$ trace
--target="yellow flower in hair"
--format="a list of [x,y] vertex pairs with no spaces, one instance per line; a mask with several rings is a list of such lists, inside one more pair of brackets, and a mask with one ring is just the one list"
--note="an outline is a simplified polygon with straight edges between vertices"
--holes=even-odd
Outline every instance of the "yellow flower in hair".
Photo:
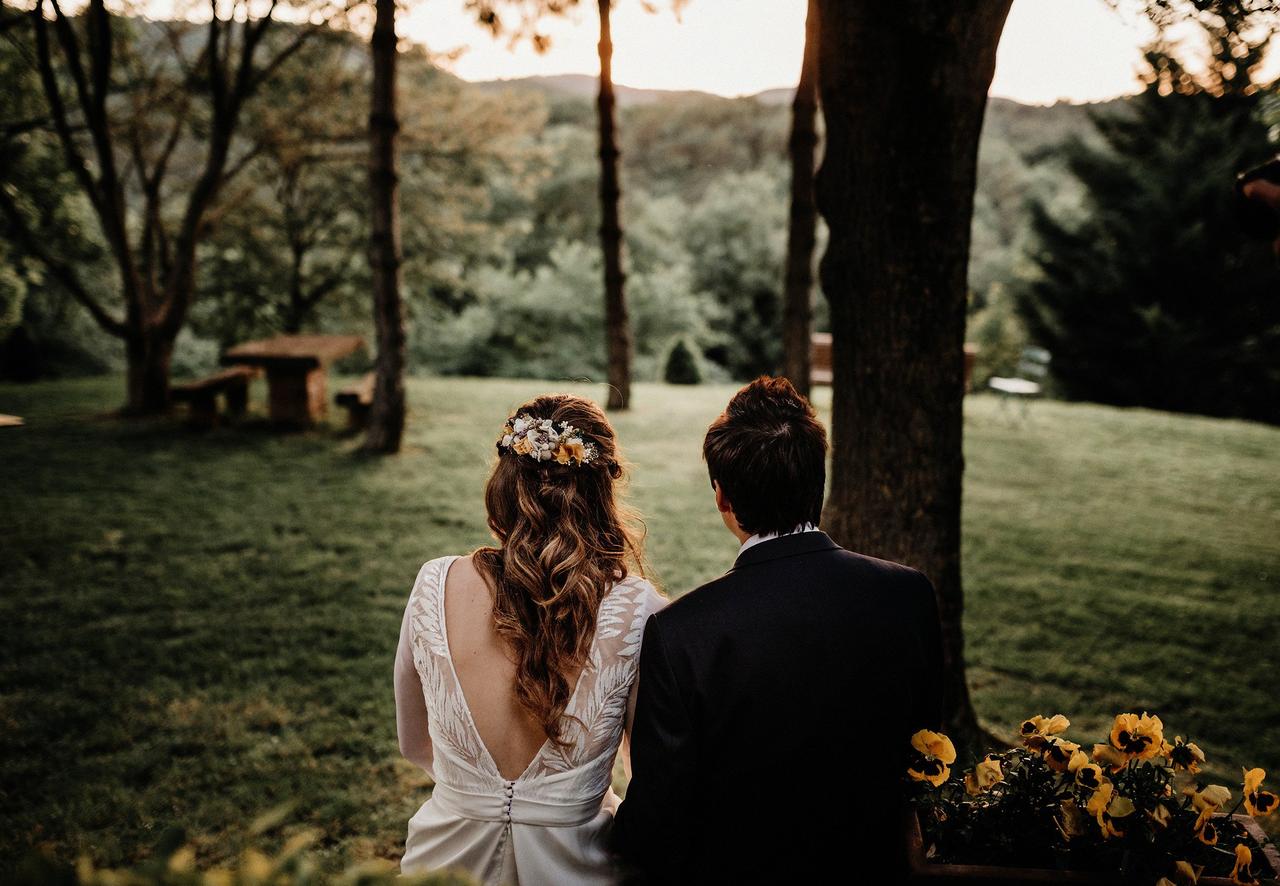
[[988,790],[993,786],[1003,780],[1003,774],[1000,761],[995,759],[989,755],[975,766],[973,771],[965,775],[965,783],[966,791],[970,796],[975,796]]
[[1238,844],[1235,848],[1236,861],[1230,876],[1232,882],[1241,886],[1256,886],[1260,883],[1257,877],[1252,871],[1252,851],[1243,844]]
[[1064,732],[1070,725],[1070,721],[1063,715],[1057,714],[1047,718],[1042,715],[1037,715],[1021,723],[1020,732],[1025,746],[1033,750],[1042,750],[1047,737]]
[[1164,745],[1162,722],[1159,718],[1145,713],[1140,716],[1130,713],[1118,714],[1113,723],[1110,738],[1112,746],[1124,753],[1127,757],[1139,759],[1149,759],[1160,754]]
[[1182,769],[1194,774],[1198,772],[1201,764],[1205,762],[1205,756],[1202,750],[1194,743],[1185,741],[1181,736],[1177,736],[1172,746],[1166,743],[1163,753],[1175,769]]
[[1079,750],[1079,745],[1064,739],[1047,738],[1042,753],[1044,759],[1051,769],[1059,773],[1067,771],[1069,764],[1074,756]]
[[512,450],[520,455],[526,455],[533,451],[533,445],[528,436],[521,436],[516,439],[512,445]]
[[1261,790],[1262,784],[1266,776],[1265,770],[1258,768],[1244,771],[1244,804],[1249,815],[1257,817],[1265,816],[1276,810],[1280,799],[1273,793]]
[[928,730],[920,730],[911,737],[911,745],[918,753],[920,758],[908,767],[908,776],[919,781],[926,781],[937,788],[950,777],[949,765],[955,761],[956,754],[953,743],[946,735]]
[[585,445],[580,438],[574,437],[564,442],[562,446],[567,449],[569,455],[575,460],[581,464],[585,461],[586,457]]

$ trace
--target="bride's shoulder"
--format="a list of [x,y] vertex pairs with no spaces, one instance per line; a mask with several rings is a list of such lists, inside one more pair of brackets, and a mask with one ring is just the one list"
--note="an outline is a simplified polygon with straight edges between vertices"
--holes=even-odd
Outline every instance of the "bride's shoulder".
[[650,580],[643,576],[634,574],[628,576],[615,585],[611,595],[620,597],[628,602],[638,610],[643,610],[646,615],[659,610],[666,606],[669,601],[655,586]]
[[461,558],[456,555],[446,555],[429,560],[422,564],[415,579],[412,590],[412,595],[417,595],[428,592],[441,583],[453,562]]

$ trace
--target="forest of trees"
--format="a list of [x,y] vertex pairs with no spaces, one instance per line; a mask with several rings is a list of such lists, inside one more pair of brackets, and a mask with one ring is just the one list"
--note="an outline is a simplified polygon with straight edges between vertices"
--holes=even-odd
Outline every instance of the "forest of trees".
[[[401,58],[401,213],[410,371],[556,378],[604,375],[601,301],[594,78],[573,76],[486,84],[468,84],[438,70],[419,49]],[[639,379],[658,379],[677,340],[694,348],[703,379],[737,379],[781,368],[784,259],[787,237],[789,90],[742,99],[624,89],[618,90],[630,309]],[[242,172],[201,252],[199,294],[172,356],[176,375],[204,372],[224,345],[277,331],[368,329],[367,192],[364,139],[365,49],[356,39],[337,36],[306,46],[304,63],[283,68],[245,126],[258,134],[257,156]],[[1082,196],[1055,152],[1056,143],[1088,121],[1081,107],[1037,108],[997,99],[990,104],[980,160],[971,281],[983,374],[1011,368],[1022,342],[1006,290],[1025,260],[1029,197],[1074,206]],[[4,343],[0,369],[9,378],[108,370],[121,366],[120,348],[8,240],[0,289]],[[58,156],[47,143],[23,157],[60,194],[55,206],[73,222],[48,228],[61,252],[102,270],[84,277],[111,279],[110,267],[80,199],[57,169]],[[10,44],[0,43],[0,67],[20,71]],[[816,298],[816,324],[825,329],[826,305]],[[20,108],[4,108],[5,118],[21,117]]]

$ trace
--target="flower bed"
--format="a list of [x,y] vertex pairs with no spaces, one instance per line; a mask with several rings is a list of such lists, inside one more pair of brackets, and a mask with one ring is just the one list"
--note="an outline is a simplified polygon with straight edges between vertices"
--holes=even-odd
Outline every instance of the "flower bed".
[[1280,801],[1275,794],[1263,789],[1265,773],[1260,769],[1245,770],[1239,798],[1232,807],[1233,790],[1196,779],[1205,755],[1195,743],[1177,737],[1167,742],[1160,718],[1143,713],[1117,715],[1107,741],[1093,745],[1089,753],[1064,736],[1071,723],[1063,715],[1033,717],[1021,724],[1023,747],[986,755],[960,777],[952,778],[955,749],[946,735],[923,730],[912,737],[913,757],[908,769],[915,808],[913,866],[917,880],[956,879],[1004,884],[1061,883],[1179,886],[1222,884],[1249,886],[1280,876],[1280,853],[1252,818],[1274,813]]

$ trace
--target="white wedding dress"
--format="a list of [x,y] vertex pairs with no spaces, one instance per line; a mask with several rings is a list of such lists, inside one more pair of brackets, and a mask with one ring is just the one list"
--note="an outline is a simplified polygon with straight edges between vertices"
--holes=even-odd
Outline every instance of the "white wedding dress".
[[422,734],[423,753],[404,753],[429,769],[436,783],[432,795],[409,821],[402,873],[461,869],[487,884],[591,884],[617,882],[606,844],[618,799],[611,789],[613,763],[622,737],[646,618],[664,602],[647,580],[632,576],[614,586],[601,603],[589,656],[565,712],[582,723],[566,720],[566,749],[545,742],[519,779],[505,780],[479,736],[456,675],[450,653],[444,614],[444,580],[456,556],[426,562],[418,576],[407,605],[401,632],[397,686],[397,720],[404,749],[407,735]]

